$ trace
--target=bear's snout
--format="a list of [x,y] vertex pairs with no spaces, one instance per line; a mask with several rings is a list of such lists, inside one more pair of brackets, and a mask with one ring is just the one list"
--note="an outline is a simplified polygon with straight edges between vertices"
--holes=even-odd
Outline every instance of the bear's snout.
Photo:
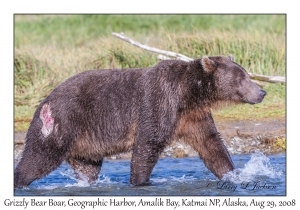
[[266,95],[267,93],[267,92],[261,89],[259,92],[259,103],[261,103]]
[[264,99],[265,95],[266,97],[267,92],[257,87],[256,90],[248,91],[250,90],[244,90],[237,93],[240,95],[238,100],[241,102],[246,103],[252,104],[256,104],[261,103]]
[[259,93],[262,98],[265,98],[263,97],[267,94],[266,91],[262,90],[260,90],[260,93]]
[[267,92],[261,89],[261,91],[260,89],[257,95],[256,99],[251,100],[251,98],[248,102],[251,104],[254,104],[261,103],[266,95],[267,93]]

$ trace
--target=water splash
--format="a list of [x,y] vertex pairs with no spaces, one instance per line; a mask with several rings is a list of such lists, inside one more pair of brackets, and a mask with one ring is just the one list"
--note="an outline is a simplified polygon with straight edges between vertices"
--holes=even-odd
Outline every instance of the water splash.
[[72,180],[76,181],[77,180],[75,175],[74,170],[70,169],[66,169],[68,170],[60,170],[59,173],[61,175],[64,177],[66,177]]
[[153,184],[160,183],[185,183],[183,182],[198,180],[198,178],[196,177],[183,175],[180,177],[170,176],[155,178],[151,178],[151,182],[155,183]]
[[239,184],[243,182],[249,182],[263,177],[267,177],[272,179],[279,178],[281,177],[283,172],[275,167],[275,166],[271,165],[270,160],[267,156],[265,156],[262,152],[256,151],[253,155],[252,153],[250,160],[245,164],[244,168],[239,168],[227,173],[223,178],[222,180],[224,180]]
[[101,175],[99,179],[97,180],[95,184],[118,184],[118,182],[114,182],[110,180],[112,179],[108,176],[107,177],[104,173],[104,175]]

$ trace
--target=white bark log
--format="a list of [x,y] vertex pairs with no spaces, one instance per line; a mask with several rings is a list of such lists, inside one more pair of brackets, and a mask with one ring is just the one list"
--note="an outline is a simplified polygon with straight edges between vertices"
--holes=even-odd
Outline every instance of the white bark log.
[[192,61],[193,59],[181,54],[169,51],[162,50],[142,44],[131,39],[127,37],[122,34],[116,33],[112,33],[112,35],[129,43],[135,46],[139,47],[148,51],[157,53],[162,54],[166,56],[174,57],[174,58],[186,61]]
[[276,83],[285,83],[286,81],[285,82],[285,77],[279,76],[269,76],[257,74],[251,73],[247,73],[249,74],[251,79],[267,82]]

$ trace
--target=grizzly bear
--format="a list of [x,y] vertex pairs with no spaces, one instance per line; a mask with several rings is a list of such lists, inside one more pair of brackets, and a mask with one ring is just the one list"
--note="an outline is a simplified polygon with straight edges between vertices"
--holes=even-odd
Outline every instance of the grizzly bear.
[[33,181],[46,175],[55,169],[64,161],[70,164],[78,176],[85,175],[89,182],[95,181],[98,177],[104,157],[132,150],[130,183],[134,185],[141,185],[148,184],[152,170],[157,162],[162,151],[175,139],[180,138],[193,147],[210,171],[220,179],[228,172],[234,170],[234,165],[215,125],[211,112],[211,108],[231,103],[245,103],[254,104],[262,102],[266,92],[251,81],[245,69],[233,61],[233,56],[206,56],[189,62],[177,60],[169,60],[163,61],[150,68],[93,70],[82,72],[68,79],[53,90],[41,103],[36,110],[26,136],[26,146],[21,159],[15,170],[14,177],[14,187],[20,187],[27,186]]

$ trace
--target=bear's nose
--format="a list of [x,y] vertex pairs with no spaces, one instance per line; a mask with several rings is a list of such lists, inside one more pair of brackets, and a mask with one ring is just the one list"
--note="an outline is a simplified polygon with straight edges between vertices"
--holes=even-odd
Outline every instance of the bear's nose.
[[263,97],[267,94],[266,91],[262,90],[260,90],[260,96]]

